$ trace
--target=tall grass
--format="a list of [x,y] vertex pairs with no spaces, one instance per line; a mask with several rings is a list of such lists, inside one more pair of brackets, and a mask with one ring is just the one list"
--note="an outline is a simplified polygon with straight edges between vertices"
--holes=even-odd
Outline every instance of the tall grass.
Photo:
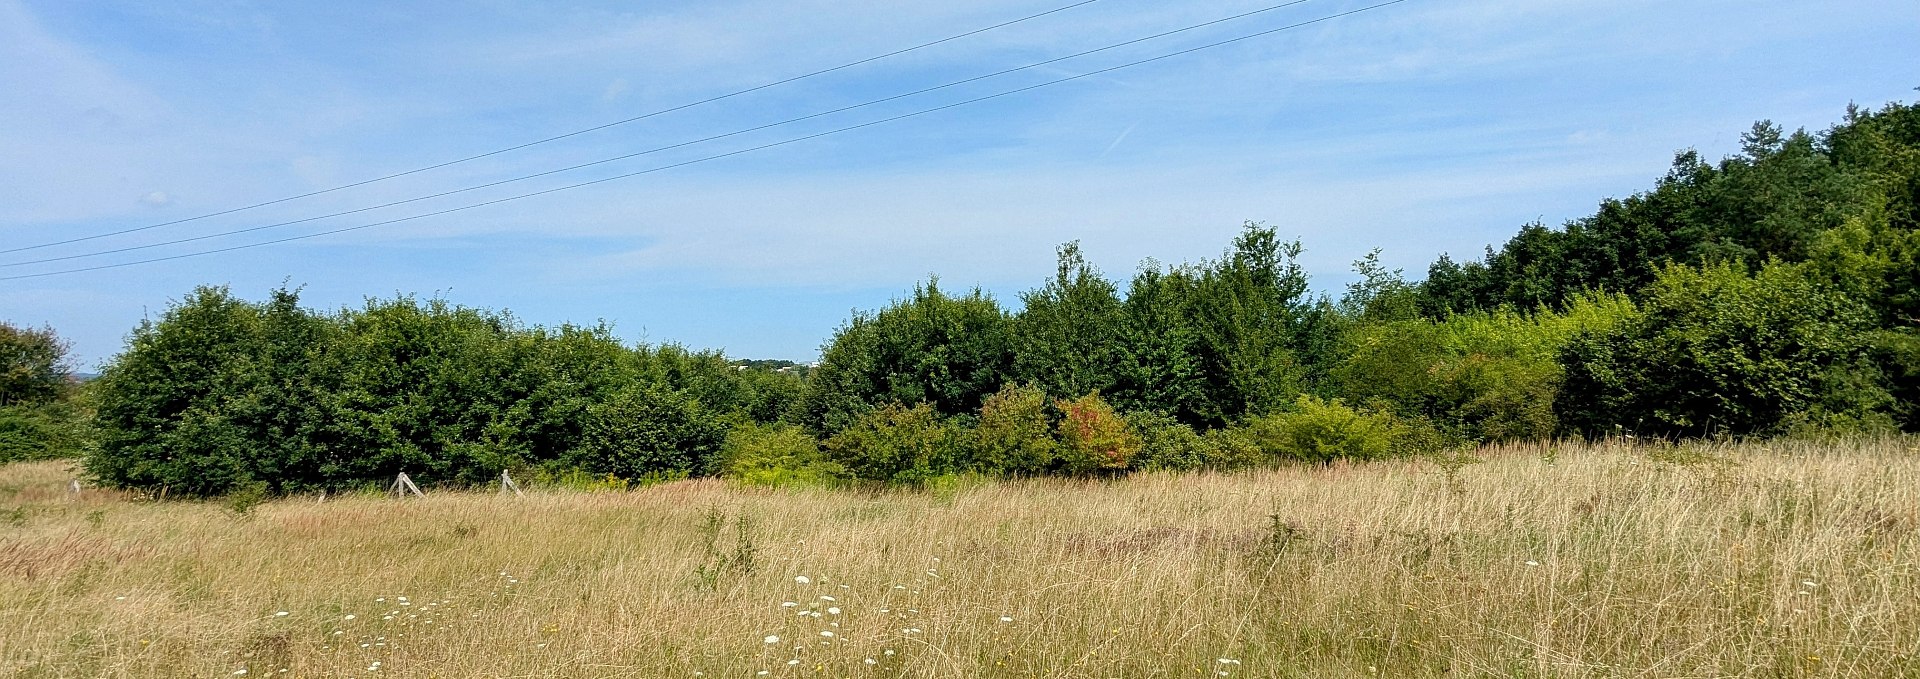
[[1447,462],[1406,460],[1216,475],[1150,475],[1109,482],[1039,481],[984,484],[917,493],[742,489],[716,481],[675,482],[627,492],[434,493],[416,501],[369,497],[279,499],[241,511],[229,503],[146,502],[95,489],[72,495],[60,462],[0,467],[0,675],[27,677],[223,676],[662,677],[1248,676],[1839,677],[1920,675],[1920,453],[1906,441],[1646,447],[1572,445],[1493,448]]

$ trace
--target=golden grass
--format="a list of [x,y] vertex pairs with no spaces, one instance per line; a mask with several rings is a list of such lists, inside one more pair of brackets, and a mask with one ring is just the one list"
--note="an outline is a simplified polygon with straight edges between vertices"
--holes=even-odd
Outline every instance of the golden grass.
[[[935,494],[754,490],[703,480],[617,493],[535,492],[519,499],[482,493],[432,493],[424,500],[292,498],[265,504],[244,518],[220,503],[148,502],[94,490],[71,496],[59,462],[0,467],[0,676],[162,676],[673,677],[1051,676],[1072,677],[1307,677],[1544,676],[1549,677],[1920,676],[1920,455],[1911,439],[1826,445],[1784,444],[1668,449],[1576,445],[1493,449],[1451,475],[1429,460],[1273,470],[1233,475],[1149,475],[1108,483],[1045,481],[988,484]],[[749,520],[757,567],[748,575],[725,569],[706,586],[703,517],[711,510]],[[730,523],[715,544],[730,553],[738,539]]]

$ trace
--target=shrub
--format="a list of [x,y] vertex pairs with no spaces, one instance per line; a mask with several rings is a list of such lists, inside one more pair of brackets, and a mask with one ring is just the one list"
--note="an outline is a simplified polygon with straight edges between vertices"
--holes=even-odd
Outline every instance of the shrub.
[[1052,436],[1047,394],[1034,387],[1009,384],[985,400],[974,432],[974,439],[972,468],[980,473],[1008,475],[1035,475],[1045,473],[1056,461],[1060,445]]
[[1137,411],[1125,415],[1129,428],[1141,439],[1142,447],[1132,466],[1139,470],[1190,471],[1202,469],[1229,471],[1256,466],[1265,459],[1260,449],[1237,430],[1224,428],[1199,432],[1168,414],[1148,411]]
[[625,479],[636,480],[658,474],[705,475],[716,471],[719,450],[725,436],[725,425],[685,392],[648,385],[619,391],[609,401],[589,407],[583,445],[565,456],[570,465],[589,472],[611,474]]
[[1894,407],[1868,347],[1870,312],[1864,305],[1803,275],[1802,267],[1775,263],[1751,275],[1735,265],[1666,267],[1646,292],[1641,314],[1610,329],[1579,334],[1561,354],[1568,378],[1555,407],[1561,418],[1583,433],[1600,434],[1621,428],[1655,435],[1775,434],[1789,426],[1789,419],[1825,420],[1832,416],[1863,422]]
[[722,476],[750,485],[775,487],[799,485],[820,486],[837,486],[847,475],[846,468],[827,459],[818,441],[802,427],[786,424],[767,425],[740,421],[728,432],[721,450]]
[[76,408],[67,403],[55,403],[37,407],[20,406],[0,407],[0,463],[51,459],[81,455],[84,424]]
[[825,447],[831,460],[842,465],[858,479],[902,483],[919,483],[932,478],[961,471],[971,455],[968,433],[954,422],[939,415],[930,404],[923,403],[910,407],[891,402],[860,417],[847,428],[826,441]]
[[1571,335],[1579,331],[1605,329],[1636,313],[1631,302],[1620,296],[1581,295],[1569,300],[1565,312],[1542,310],[1528,315],[1508,310],[1453,315],[1441,320],[1407,320],[1358,326],[1347,333],[1351,351],[1331,372],[1338,393],[1357,402],[1382,403],[1403,417],[1429,418],[1451,435],[1477,442],[1550,438],[1559,424],[1552,406],[1562,378],[1559,353]]
[[1127,422],[1095,392],[1072,400],[1062,400],[1055,403],[1064,416],[1057,426],[1061,443],[1061,469],[1067,473],[1075,475],[1111,474],[1127,471],[1143,446],[1142,439],[1129,428]]
[[1328,463],[1338,459],[1380,459],[1398,452],[1399,422],[1390,414],[1352,408],[1339,399],[1327,400],[1304,394],[1296,401],[1292,410],[1257,417],[1248,423],[1244,432],[1265,454],[1276,458]]

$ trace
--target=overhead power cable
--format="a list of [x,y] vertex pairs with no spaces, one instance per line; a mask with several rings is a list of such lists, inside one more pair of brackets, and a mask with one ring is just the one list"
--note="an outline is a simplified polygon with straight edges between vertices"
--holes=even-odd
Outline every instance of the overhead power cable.
[[1312,0],[1291,0],[1255,10],[1105,46],[873,100],[748,128],[555,169],[436,193],[322,215],[195,236],[84,253],[4,263],[0,263],[0,268],[4,268],[73,260],[162,247],[272,229],[376,210],[478,190],[581,169],[746,134],[850,111],[1019,72],[1258,15],[1305,3]]
[[0,280],[15,280],[110,269],[235,251],[360,230],[447,214],[595,185],[782,146],[969,105],[1202,51],[1398,4],[1408,0],[1389,0],[1380,3],[1144,59],[984,96],[809,135],[594,180],[457,207],[388,220],[227,247],[119,263],[39,273],[0,277]]
[[479,154],[320,190],[160,223],[28,246],[0,249],[0,254],[38,249],[104,238],[201,220],[330,193],[430,171],[586,134],[752,93],[931,47],[1058,13],[1093,3],[1100,0],[1082,0],[1065,6],[882,54],[724,94],[607,123]]

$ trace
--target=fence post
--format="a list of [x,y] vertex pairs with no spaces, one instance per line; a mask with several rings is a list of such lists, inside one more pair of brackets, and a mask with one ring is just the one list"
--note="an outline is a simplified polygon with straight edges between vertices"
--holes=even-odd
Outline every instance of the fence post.
[[394,482],[390,488],[390,493],[397,497],[405,497],[409,493],[418,497],[424,497],[424,494],[405,472],[401,472],[397,476]]
[[501,476],[501,495],[511,491],[516,497],[523,496],[522,492],[514,481],[510,477],[507,471],[503,470]]

